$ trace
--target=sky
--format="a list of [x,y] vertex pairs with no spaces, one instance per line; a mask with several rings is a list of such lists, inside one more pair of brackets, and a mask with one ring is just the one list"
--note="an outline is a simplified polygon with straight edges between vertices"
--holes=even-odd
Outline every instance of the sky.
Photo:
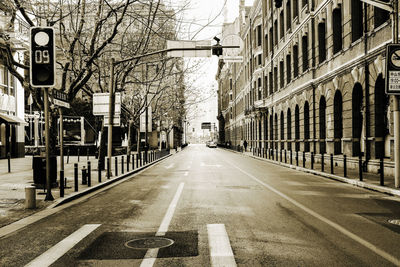
[[[225,22],[232,22],[238,15],[239,0],[165,0],[166,4],[176,7],[181,6],[185,2],[189,4],[186,9],[182,14],[185,30],[181,37],[184,40],[212,40],[213,36],[221,36],[221,25]],[[194,128],[197,133],[201,133],[201,122],[210,122],[218,125],[217,116],[217,92],[218,86],[215,77],[217,70],[218,59],[215,55],[209,58],[202,58],[202,67],[195,73],[189,75],[188,80],[195,90],[203,92],[207,100],[195,106],[189,107],[191,110],[188,120],[191,125],[187,128],[192,130]],[[246,5],[251,5],[253,0],[246,0]],[[185,59],[188,65],[194,59]],[[215,44],[214,39],[211,44]],[[211,19],[211,23],[207,24]]]

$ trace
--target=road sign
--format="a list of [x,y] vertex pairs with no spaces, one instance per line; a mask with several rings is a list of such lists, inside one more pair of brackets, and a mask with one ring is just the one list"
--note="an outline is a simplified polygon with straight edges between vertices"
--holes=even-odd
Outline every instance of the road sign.
[[[197,41],[180,41],[182,40],[176,41],[168,40],[167,43],[167,49],[176,49],[181,48],[183,49],[187,48],[196,49],[194,48],[199,48],[199,50],[185,50],[171,51],[167,52],[167,56],[170,57],[211,57],[211,40]],[[208,47],[206,46],[210,47],[210,49],[204,50],[200,50],[201,47]]]
[[55,47],[55,38],[54,29],[51,27],[31,27],[30,30],[30,83],[32,87],[54,87],[55,83],[55,71],[56,73],[55,64],[56,60]]
[[386,55],[386,78],[386,94],[400,95],[400,44],[389,44],[388,46],[387,44]]
[[[109,110],[109,93],[96,93],[94,94],[93,95],[93,115],[98,116],[108,116]],[[120,92],[116,92],[118,93],[115,93],[115,105],[114,114],[117,115],[121,113],[121,102],[122,96]]]
[[210,129],[211,131],[211,122],[203,122],[201,125],[201,129]]
[[70,105],[68,101],[68,95],[65,93],[61,91],[53,89],[52,91],[53,95],[53,104],[55,104],[55,105],[67,108],[70,108]]
[[[115,127],[119,127],[121,124],[120,116],[118,115],[119,116],[114,116],[113,119],[113,126]],[[108,116],[104,116],[104,118],[103,122],[105,127],[108,127],[109,123],[109,118]]]

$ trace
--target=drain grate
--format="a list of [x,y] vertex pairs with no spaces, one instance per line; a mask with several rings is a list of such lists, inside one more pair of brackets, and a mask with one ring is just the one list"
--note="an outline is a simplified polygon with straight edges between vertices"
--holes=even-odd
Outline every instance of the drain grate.
[[389,223],[400,226],[400,219],[391,219],[393,220],[388,220]]
[[162,237],[147,237],[145,238],[134,239],[124,243],[125,247],[135,249],[147,249],[164,248],[172,245],[175,242],[171,239]]

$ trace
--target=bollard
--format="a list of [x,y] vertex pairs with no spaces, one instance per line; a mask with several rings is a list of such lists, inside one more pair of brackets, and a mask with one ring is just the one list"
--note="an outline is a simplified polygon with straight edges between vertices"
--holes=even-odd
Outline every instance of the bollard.
[[25,208],[28,209],[35,209],[36,207],[36,195],[35,186],[29,186],[25,187]]
[[330,160],[331,170],[331,174],[334,174],[334,167],[333,154],[330,154]]
[[362,181],[363,181],[363,177],[362,166],[362,157],[363,156],[359,155],[359,180]]
[[344,177],[347,177],[347,157],[344,153],[343,158],[343,163],[344,173]]
[[380,185],[383,186],[384,186],[384,161],[382,156],[380,159]]
[[295,154],[296,160],[296,166],[299,166],[299,160],[298,156],[298,152],[296,149],[296,156]]
[[86,185],[87,183],[87,170],[85,166],[84,165],[81,171],[82,171],[82,185]]
[[80,148],[78,148],[77,153],[78,159],[78,163],[80,160]]
[[293,163],[293,154],[291,149],[290,151],[290,165],[294,164]]
[[127,167],[127,172],[129,172],[130,159],[130,155],[127,154],[127,162],[126,169]]
[[74,189],[76,193],[78,190],[78,163],[74,163]]
[[87,151],[86,155],[87,153],[87,160],[89,160],[89,149],[88,147],[86,153]]
[[143,161],[143,154],[141,151],[140,156],[140,166],[142,166],[144,162]]
[[134,161],[135,163],[134,159],[134,157],[135,159],[134,154],[132,154],[132,170],[136,169],[135,168]]
[[124,174],[124,157],[122,154],[121,159],[121,174]]
[[107,179],[110,179],[111,173],[111,168],[110,170],[111,165],[110,162],[110,158],[107,157]]
[[305,151],[302,152],[302,157],[303,163],[302,161],[303,165],[303,168],[305,168],[306,159],[305,156]]
[[324,155],[322,152],[321,157],[321,171],[324,172]]
[[312,171],[314,167],[314,154],[315,153],[311,152],[311,167]]
[[284,155],[285,163],[287,163],[287,150],[285,149],[284,151]]
[[118,176],[118,158],[116,155],[115,160],[115,176]]
[[64,197],[64,187],[65,189],[64,180],[64,170],[60,170],[60,197]]
[[101,178],[101,171],[102,173],[100,166],[98,166],[98,181],[100,184],[102,179]]
[[280,162],[282,162],[282,148],[280,151]]
[[8,167],[8,173],[12,172],[11,171],[11,156],[10,152],[7,153]]
[[136,168],[140,167],[139,166],[139,157],[137,153],[136,155]]
[[67,152],[67,165],[69,162],[70,150],[68,147]]
[[91,162],[89,161],[86,163],[88,164],[87,175],[87,182],[89,188],[91,185]]

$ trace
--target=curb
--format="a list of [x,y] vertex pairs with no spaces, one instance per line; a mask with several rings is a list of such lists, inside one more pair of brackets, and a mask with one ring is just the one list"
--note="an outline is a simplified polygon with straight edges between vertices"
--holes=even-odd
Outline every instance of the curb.
[[101,183],[91,187],[89,187],[81,191],[75,192],[68,196],[63,198],[60,198],[54,201],[55,203],[52,204],[47,207],[47,209],[55,208],[78,198],[85,195],[93,192],[99,189],[100,189],[129,176],[147,168],[165,159],[166,158],[171,156],[173,154],[169,154],[157,160],[135,169],[105,181]]
[[247,155],[240,152],[235,151],[223,148],[222,149],[245,156],[270,163],[281,166],[312,174],[327,178],[345,183],[351,184],[358,187],[387,194],[393,196],[400,197],[400,190],[377,185],[375,185],[360,181],[343,177],[336,175],[314,170],[309,169],[289,164],[259,157],[251,155]]

